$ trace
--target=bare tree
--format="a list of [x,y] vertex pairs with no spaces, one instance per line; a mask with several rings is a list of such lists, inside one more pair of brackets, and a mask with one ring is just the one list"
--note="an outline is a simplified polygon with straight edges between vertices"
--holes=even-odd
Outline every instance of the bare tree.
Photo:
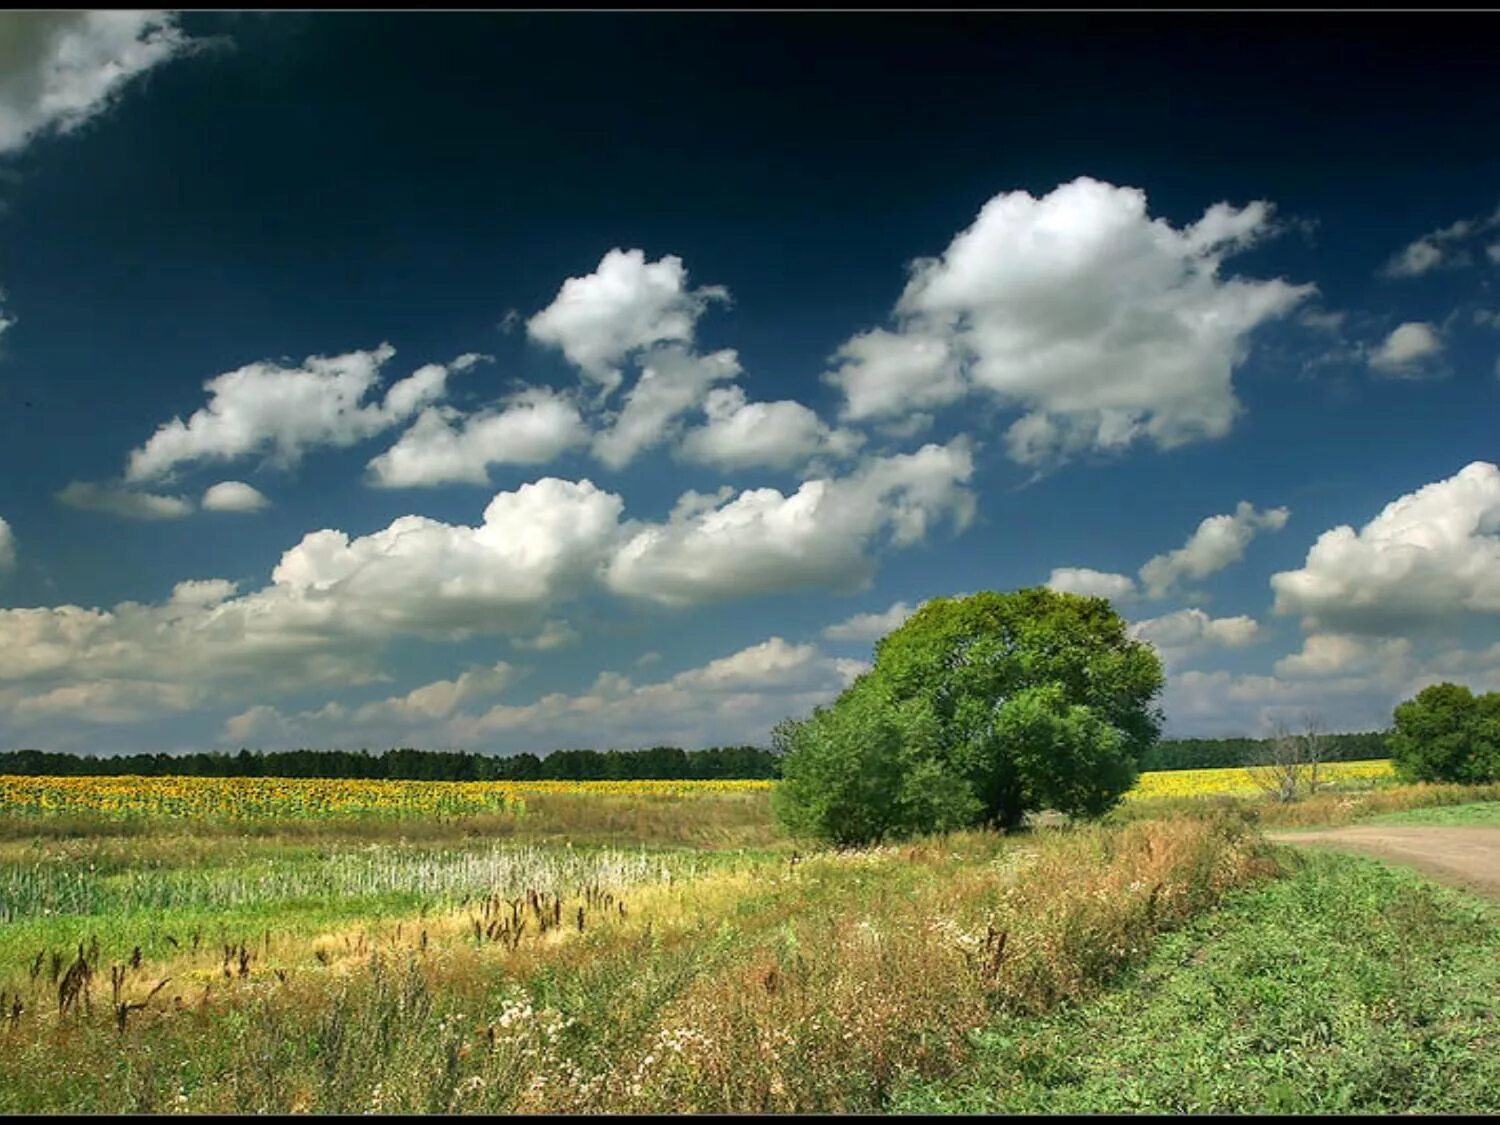
[[1321,767],[1328,757],[1332,744],[1319,717],[1310,714],[1305,716],[1300,727],[1295,729],[1283,721],[1277,723],[1274,736],[1255,762],[1247,766],[1247,771],[1254,783],[1279,802],[1288,803],[1316,792],[1321,784]]

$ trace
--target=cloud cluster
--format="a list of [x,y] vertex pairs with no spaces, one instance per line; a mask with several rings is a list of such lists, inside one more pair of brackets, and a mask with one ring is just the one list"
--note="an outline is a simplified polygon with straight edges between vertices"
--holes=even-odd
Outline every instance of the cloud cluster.
[[261,511],[269,506],[269,500],[253,486],[241,481],[223,481],[210,486],[203,494],[201,505],[204,510],[243,513]]
[[[1202,579],[1240,561],[1249,542],[1262,530],[1279,530],[1285,526],[1290,514],[1286,507],[1258,510],[1249,501],[1240,501],[1233,514],[1221,514],[1205,518],[1181,548],[1155,556],[1146,562],[1138,572],[1146,596],[1155,599],[1166,597],[1185,579]],[[1062,567],[1053,569],[1045,585],[1053,590],[1104,597],[1116,602],[1129,602],[1140,595],[1135,579],[1127,575],[1078,567]]]
[[1377,346],[1368,352],[1368,361],[1371,368],[1381,375],[1399,378],[1422,378],[1437,374],[1438,370],[1432,363],[1443,351],[1443,343],[1434,325],[1427,322],[1406,322],[1398,326]]
[[868,459],[849,477],[809,480],[789,496],[773,488],[747,489],[734,496],[703,497],[689,492],[666,523],[636,527],[609,562],[606,581],[615,592],[668,605],[686,605],[802,587],[855,588],[868,582],[872,569],[870,547],[882,535],[898,547],[922,540],[930,527],[947,517],[961,530],[973,516],[974,497],[965,486],[974,469],[968,442],[958,438],[946,445],[929,444],[914,453]]
[[1282,530],[1290,516],[1285,506],[1258,512],[1250,502],[1241,501],[1233,514],[1216,515],[1204,519],[1182,548],[1154,557],[1141,567],[1139,574],[1149,598],[1163,598],[1183,579],[1200,579],[1224,569],[1241,559],[1247,546],[1260,530]]
[[1129,629],[1132,636],[1155,647],[1168,668],[1176,667],[1186,658],[1211,647],[1241,648],[1255,643],[1261,639],[1260,626],[1249,616],[1214,618],[1198,608],[1189,608],[1132,624]]
[[1062,567],[1052,569],[1045,586],[1055,591],[1094,597],[1104,597],[1113,602],[1129,602],[1139,595],[1134,581],[1130,576],[1080,567]]
[[321,447],[347,447],[396,425],[446,394],[448,375],[471,367],[481,357],[467,354],[450,364],[427,364],[390,387],[381,401],[365,401],[366,395],[378,386],[381,367],[395,355],[395,348],[385,343],[372,350],[358,350],[337,356],[310,356],[298,367],[284,367],[272,362],[256,362],[208,380],[204,385],[210,400],[185,422],[178,416],[160,426],[144,445],[130,453],[125,480],[138,483],[164,478],[180,464],[201,461],[221,461],[266,453],[273,463],[288,467],[297,464],[306,450]]
[[12,12],[0,14],[0,155],[16,152],[36,137],[48,132],[69,133],[108,107],[128,84],[145,72],[190,49],[191,41],[179,30],[173,13],[144,11]]
[[0,712],[17,718],[41,716],[53,702],[98,700],[111,716],[146,715],[154,701],[173,707],[328,684],[358,684],[375,678],[383,646],[399,636],[452,642],[479,635],[510,636],[520,648],[546,651],[576,639],[572,627],[550,615],[560,603],[604,591],[674,605],[819,585],[843,589],[871,574],[877,548],[913,545],[945,518],[962,526],[970,517],[974,500],[963,484],[973,470],[966,443],[957,442],[870,461],[847,476],[809,481],[790,497],[768,488],[706,497],[686,492],[666,523],[623,522],[624,500],[590,482],[545,478],[494,494],[476,527],[407,515],[366,536],[331,529],[313,531],[283,553],[266,586],[243,594],[224,579],[181,582],[162,604],[122,603],[110,610],[77,606],[0,610]]
[[728,386],[709,391],[702,406],[707,422],[687,432],[678,450],[684,460],[731,471],[761,466],[794,470],[817,456],[846,457],[854,453],[865,440],[859,432],[826,426],[813,410],[795,401],[750,402],[740,386]]
[[854,337],[835,354],[842,365],[824,377],[845,394],[844,417],[864,419],[939,406],[975,387],[1024,412],[1006,432],[1006,452],[1018,462],[1040,466],[1093,450],[1119,450],[1141,440],[1166,448],[1227,434],[1240,407],[1232,388],[1233,370],[1245,359],[1252,330],[1290,311],[1316,287],[1218,276],[1222,260],[1274,232],[1270,205],[1259,201],[1239,209],[1221,202],[1184,230],[1148,216],[1144,192],[1081,177],[1038,199],[1023,190],[995,196],[939,257],[918,259],[895,309],[897,331],[876,330]]
[[392,447],[369,462],[370,482],[384,488],[430,486],[452,483],[489,484],[489,467],[498,464],[534,465],[549,462],[567,450],[588,442],[588,432],[576,406],[569,399],[546,388],[530,388],[512,395],[504,404],[465,416],[447,407],[427,407]]
[[763,742],[774,722],[830,700],[868,666],[864,662],[826,656],[813,645],[794,645],[775,635],[765,641],[661,681],[639,684],[619,673],[602,672],[588,689],[576,694],[553,692],[527,703],[497,703],[485,709],[458,710],[460,705],[509,688],[508,666],[498,664],[484,690],[463,691],[466,674],[453,681],[438,681],[401,696],[350,709],[336,703],[290,716],[263,704],[230,718],[222,737],[235,745],[250,742],[374,744],[389,740],[392,723],[427,745],[461,745],[495,751],[546,751],[570,745],[642,746],[655,744],[702,745],[711,742]]
[[4,518],[0,516],[0,573],[15,567],[17,557],[16,542],[14,534],[9,524]]
[[1361,634],[1391,634],[1425,625],[1432,626],[1470,613],[1500,613],[1500,470],[1494,463],[1475,461],[1450,478],[1427,485],[1392,502],[1358,531],[1346,524],[1324,532],[1311,547],[1302,568],[1272,575],[1276,613],[1301,616],[1306,629]]
[[[1473,263],[1472,242],[1500,225],[1500,208],[1488,217],[1461,219],[1447,227],[1436,230],[1417,239],[1392,256],[1380,269],[1381,276],[1391,279],[1401,279],[1422,276],[1436,269],[1467,265]],[[1491,259],[1500,260],[1496,245],[1487,249]]]
[[829,640],[843,642],[876,642],[903,624],[920,607],[898,600],[883,612],[858,614],[824,629],[822,635]]
[[697,321],[712,301],[727,301],[730,295],[721,285],[688,290],[687,272],[681,259],[670,254],[654,262],[647,262],[641,249],[607,251],[593,274],[566,279],[553,302],[526,321],[531,339],[560,348],[565,357],[607,394],[619,386],[623,377],[620,365],[632,353],[662,342],[692,344]]
[[100,512],[122,518],[145,520],[167,520],[184,518],[194,511],[192,502],[180,497],[137,490],[110,483],[73,481],[56,494],[57,500],[65,505],[83,510]]

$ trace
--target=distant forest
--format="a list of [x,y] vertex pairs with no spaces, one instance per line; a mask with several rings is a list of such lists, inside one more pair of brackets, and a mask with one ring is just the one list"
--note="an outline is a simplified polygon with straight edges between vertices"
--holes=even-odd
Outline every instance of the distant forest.
[[[241,751],[237,753],[140,754],[105,757],[30,750],[0,752],[0,774],[43,776],[113,775],[238,777],[247,776],[432,780],[485,780],[772,779],[780,776],[780,761],[772,751],[754,746],[736,746],[691,750],[661,746],[636,750],[559,750],[542,757],[528,753],[504,756],[455,751],[388,750],[379,754],[349,750]],[[1167,739],[1150,748],[1141,761],[1143,771],[1235,766],[1253,763],[1268,745],[1269,739]],[[1329,735],[1329,761],[1346,761],[1389,757],[1383,731]]]

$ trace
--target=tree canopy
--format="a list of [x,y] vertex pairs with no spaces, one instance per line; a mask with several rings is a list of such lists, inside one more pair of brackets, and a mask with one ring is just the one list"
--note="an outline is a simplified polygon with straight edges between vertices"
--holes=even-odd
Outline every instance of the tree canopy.
[[1394,709],[1395,727],[1388,740],[1397,772],[1404,780],[1476,783],[1500,780],[1500,691],[1475,696],[1467,686],[1449,683],[1431,685]]
[[783,777],[773,798],[778,817],[790,831],[847,845],[980,823],[1014,828],[1028,811],[1047,808],[1078,816],[1097,816],[1112,806],[1135,781],[1140,756],[1158,737],[1162,718],[1154,702],[1164,682],[1159,658],[1150,646],[1129,637],[1126,624],[1105,599],[1032,588],[932,600],[876,646],[874,665],[832,704],[777,729]]

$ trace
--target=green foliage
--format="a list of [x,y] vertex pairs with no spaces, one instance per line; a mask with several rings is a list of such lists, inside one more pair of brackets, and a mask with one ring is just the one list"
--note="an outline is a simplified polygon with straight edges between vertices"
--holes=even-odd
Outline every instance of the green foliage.
[[1161,718],[1153,702],[1163,683],[1160,661],[1152,648],[1128,637],[1125,623],[1105,600],[1035,588],[1003,594],[992,592],[931,601],[877,645],[874,667],[827,707],[778,729],[777,743],[784,748],[783,779],[772,801],[782,825],[795,833],[848,845],[979,823],[1014,828],[1029,810],[1049,808],[1074,816],[1097,816],[1111,807],[1135,781],[1139,756],[1157,739]]
[[[1140,760],[1141,771],[1159,771],[1250,766],[1262,761],[1272,739],[1239,738],[1197,739],[1162,739],[1147,750]],[[1390,757],[1386,732],[1352,732],[1326,735],[1327,751],[1323,760],[1329,762],[1376,760]]]
[[1442,682],[1426,688],[1395,709],[1395,728],[1389,740],[1397,775],[1410,781],[1444,781],[1473,783],[1500,780],[1500,692],[1476,696],[1465,686]]

